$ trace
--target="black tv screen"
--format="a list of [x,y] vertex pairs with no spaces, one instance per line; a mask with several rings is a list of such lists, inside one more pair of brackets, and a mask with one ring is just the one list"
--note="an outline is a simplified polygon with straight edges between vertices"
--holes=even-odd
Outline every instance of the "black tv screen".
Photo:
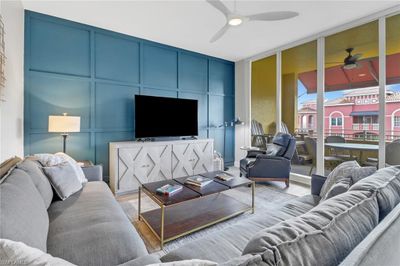
[[170,137],[193,136],[198,136],[198,104],[197,100],[170,98],[149,96],[135,95],[135,134],[136,138]]

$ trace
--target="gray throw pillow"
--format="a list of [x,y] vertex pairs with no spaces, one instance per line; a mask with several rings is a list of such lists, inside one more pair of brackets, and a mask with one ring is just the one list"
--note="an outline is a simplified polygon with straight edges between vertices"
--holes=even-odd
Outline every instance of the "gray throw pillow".
[[17,168],[22,170],[28,174],[31,178],[35,186],[41,195],[45,204],[45,205],[47,209],[50,205],[52,201],[53,197],[53,193],[50,182],[42,170],[39,162],[32,159],[24,159],[24,161],[23,161],[17,165]]
[[346,161],[348,162],[344,162],[339,165],[328,175],[327,179],[321,189],[320,196],[321,198],[325,198],[327,193],[331,189],[333,185],[339,182],[344,179],[351,179],[351,176],[354,170],[360,168],[359,164],[355,161]]
[[64,200],[81,189],[82,189],[82,184],[75,175],[75,171],[72,166],[68,163],[62,164],[54,166],[48,167],[43,167],[44,172],[48,177],[53,187],[60,199]]
[[342,260],[374,229],[378,222],[379,209],[375,193],[371,191],[350,191],[327,200],[321,203],[308,212],[300,216],[289,219],[257,232],[247,244],[243,251],[242,255],[251,254],[261,254],[266,265],[339,265]]
[[347,192],[352,184],[352,183],[350,178],[342,178],[338,183],[334,184],[331,188],[325,195],[321,200],[321,202],[330,198],[334,197],[343,193]]
[[376,167],[372,166],[368,166],[366,167],[354,168],[351,175],[352,181],[353,185],[362,179],[367,177],[373,174],[377,171]]

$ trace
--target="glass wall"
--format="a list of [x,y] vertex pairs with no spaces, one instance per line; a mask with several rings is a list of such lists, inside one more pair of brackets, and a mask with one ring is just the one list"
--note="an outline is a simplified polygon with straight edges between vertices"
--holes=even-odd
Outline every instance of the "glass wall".
[[273,136],[276,131],[276,127],[275,123],[276,119],[276,55],[275,55],[252,62],[251,85],[251,108],[252,128],[252,146],[264,149],[269,140],[269,136]]
[[296,152],[292,161],[292,172],[297,174],[308,175],[315,172],[316,159],[316,144],[315,140],[316,134],[316,117],[317,111],[316,107],[317,69],[317,42],[313,41],[287,50],[282,51],[282,122],[291,134],[296,136],[297,140]]
[[378,85],[379,73],[379,63],[378,20],[332,35],[325,38],[325,83],[324,106],[325,116],[324,121],[325,153],[325,174],[342,162],[348,160],[356,160],[361,164],[367,164],[368,158],[376,158],[377,154],[364,145],[357,145],[351,148],[343,143],[371,144],[377,145],[379,130],[378,116],[379,110],[379,89]]

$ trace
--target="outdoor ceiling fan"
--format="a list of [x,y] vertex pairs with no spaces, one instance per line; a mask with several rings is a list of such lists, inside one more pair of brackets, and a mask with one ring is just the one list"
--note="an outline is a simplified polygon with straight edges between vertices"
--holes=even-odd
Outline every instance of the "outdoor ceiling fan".
[[353,55],[352,54],[354,48],[347,48],[345,51],[349,54],[344,58],[343,62],[331,62],[327,64],[332,64],[343,63],[343,69],[347,69],[348,70],[357,68],[359,65],[358,66],[358,61],[362,56],[362,54],[360,53]]
[[300,15],[296,12],[290,11],[284,11],[268,12],[250,15],[244,16],[239,14],[236,10],[236,0],[234,2],[234,8],[233,12],[228,9],[222,1],[218,0],[205,0],[212,6],[217,9],[225,15],[226,19],[226,24],[211,38],[210,42],[212,43],[219,39],[227,32],[229,28],[238,26],[244,23],[251,21],[272,21],[289,19]]

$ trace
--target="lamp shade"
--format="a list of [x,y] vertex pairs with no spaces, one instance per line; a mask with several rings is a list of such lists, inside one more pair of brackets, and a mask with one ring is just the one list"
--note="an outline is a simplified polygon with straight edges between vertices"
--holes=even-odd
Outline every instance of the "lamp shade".
[[64,115],[66,116],[49,116],[48,123],[48,132],[68,133],[71,132],[80,132],[80,117],[78,116],[68,116]]

